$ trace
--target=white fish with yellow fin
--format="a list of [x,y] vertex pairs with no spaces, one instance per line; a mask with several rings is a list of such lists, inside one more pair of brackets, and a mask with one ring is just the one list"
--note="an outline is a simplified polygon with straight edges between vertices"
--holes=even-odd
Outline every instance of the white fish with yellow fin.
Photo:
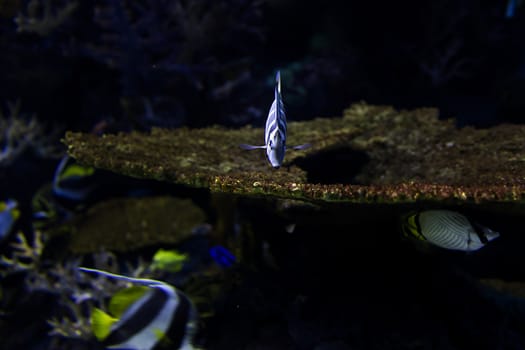
[[132,283],[132,287],[126,288],[114,294],[109,303],[108,309],[109,313],[97,308],[93,309],[91,317],[93,331],[98,340],[108,349],[147,350],[159,349],[166,347],[170,349],[189,350],[198,350],[191,344],[197,328],[197,312],[191,300],[180,291],[165,282],[148,279],[133,278],[94,269],[79,267],[80,271],[99,275]]
[[241,144],[240,147],[247,150],[260,149],[266,149],[267,158],[273,168],[279,168],[283,163],[286,150],[291,148],[292,149],[298,150],[307,148],[311,146],[309,143],[291,147],[286,147],[287,129],[287,124],[285,111],[281,91],[281,82],[280,71],[277,71],[274,92],[274,100],[272,104],[266,121],[265,132],[265,145],[256,146],[258,145]]
[[470,220],[464,215],[454,211],[446,210],[427,210],[409,214],[402,219],[402,232],[405,237],[427,242],[442,248],[453,250],[466,251],[477,251],[491,241],[499,237],[499,233],[476,223]]

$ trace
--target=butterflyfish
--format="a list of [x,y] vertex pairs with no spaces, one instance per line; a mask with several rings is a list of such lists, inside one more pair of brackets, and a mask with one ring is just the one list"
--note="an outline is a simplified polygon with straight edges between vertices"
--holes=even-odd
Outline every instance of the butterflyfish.
[[267,158],[272,167],[278,168],[283,164],[285,153],[288,148],[298,150],[307,148],[311,146],[309,143],[291,147],[286,147],[287,129],[287,124],[285,111],[282,97],[280,71],[277,71],[274,92],[274,100],[270,108],[265,127],[265,144],[259,146],[257,145],[241,144],[240,147],[247,150],[260,149],[266,149]]
[[413,238],[420,241],[424,241],[445,249],[464,251],[475,251],[483,247],[489,242],[500,236],[500,234],[484,226],[478,224],[472,221],[464,215],[454,211],[444,210],[427,210],[409,214],[402,219],[402,230],[404,237]]
[[107,349],[150,350],[165,348],[185,350],[197,350],[191,343],[197,329],[197,311],[190,299],[179,290],[163,281],[128,277],[94,269],[80,267],[79,270],[85,272],[130,282],[132,286],[121,290],[113,295],[109,302],[108,313],[95,307],[91,314],[91,322],[94,335]]

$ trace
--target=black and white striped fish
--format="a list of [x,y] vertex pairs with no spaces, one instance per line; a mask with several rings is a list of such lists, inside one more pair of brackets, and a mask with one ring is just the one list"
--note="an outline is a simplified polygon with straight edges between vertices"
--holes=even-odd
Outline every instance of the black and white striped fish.
[[414,238],[421,241],[425,241],[446,249],[465,251],[476,251],[501,235],[499,233],[471,221],[465,216],[457,212],[446,210],[428,210],[410,214],[403,218],[402,225],[402,232],[405,237]]
[[95,307],[91,316],[93,331],[98,340],[108,349],[148,350],[159,349],[167,345],[170,349],[191,350],[196,350],[191,343],[197,327],[197,312],[191,301],[180,291],[165,282],[147,279],[132,278],[99,270],[80,267],[80,271],[96,274],[133,283],[133,287],[123,289],[112,297],[109,304],[109,314]]
[[[281,84],[280,71],[277,71],[274,92],[274,100],[272,104],[266,121],[265,132],[265,145],[258,146],[256,145],[241,144],[240,147],[247,150],[260,149],[266,149],[267,157],[270,163],[274,168],[278,168],[282,165],[287,147],[286,148],[287,125],[285,111],[281,91]],[[304,144],[302,145],[294,146],[289,148],[297,150],[304,149],[310,147],[310,144]]]

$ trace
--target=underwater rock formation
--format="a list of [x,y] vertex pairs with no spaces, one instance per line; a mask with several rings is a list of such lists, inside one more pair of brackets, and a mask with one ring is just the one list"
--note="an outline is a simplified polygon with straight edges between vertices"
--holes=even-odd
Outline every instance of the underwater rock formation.
[[287,152],[284,167],[277,171],[268,165],[263,151],[246,151],[239,148],[240,143],[256,143],[263,139],[263,129],[248,127],[233,130],[217,126],[200,129],[154,129],[149,133],[126,133],[99,136],[73,132],[66,133],[64,141],[71,156],[83,163],[133,177],[158,180],[198,187],[208,188],[213,192],[276,197],[325,202],[374,203],[411,203],[415,201],[433,201],[450,203],[515,202],[525,199],[525,150],[523,146],[524,126],[502,125],[486,129],[456,128],[454,120],[440,120],[438,110],[431,108],[397,111],[389,106],[375,106],[359,103],[345,110],[342,117],[289,123],[289,139],[287,143],[292,145],[310,142],[314,145],[308,150]]
[[59,232],[70,232],[68,245],[71,252],[78,254],[90,253],[105,249],[115,252],[125,252],[157,244],[176,244],[191,236],[192,230],[205,221],[205,213],[189,199],[182,199],[165,196],[158,197],[132,198],[117,198],[101,202],[91,207],[83,214],[76,217],[67,224],[68,228],[60,227]]

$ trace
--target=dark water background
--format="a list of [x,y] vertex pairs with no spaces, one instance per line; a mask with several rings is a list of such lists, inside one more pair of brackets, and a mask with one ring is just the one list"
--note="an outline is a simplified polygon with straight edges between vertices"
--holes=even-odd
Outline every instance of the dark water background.
[[[50,182],[63,150],[58,141],[64,130],[89,132],[146,131],[153,127],[203,127],[218,123],[233,128],[249,124],[262,128],[272,97],[273,78],[277,68],[282,72],[284,97],[289,121],[338,116],[349,104],[363,100],[370,104],[388,104],[400,109],[439,107],[441,118],[456,118],[458,126],[487,127],[501,123],[525,123],[525,6],[518,7],[512,16],[506,16],[507,1],[282,1],[232,0],[210,1],[191,0],[93,1],[79,3],[69,14],[59,16],[69,1],[14,1],[0,1],[0,105],[5,116],[11,115],[8,103],[19,101],[23,116],[35,115],[54,148],[53,153],[31,146],[9,164],[0,164],[0,199],[17,198],[23,214],[20,229],[30,229],[31,200],[39,188]],[[250,263],[257,268],[239,267],[240,283],[216,302],[215,316],[208,320],[200,338],[208,349],[525,349],[523,300],[486,291],[477,284],[478,278],[524,280],[522,217],[513,212],[458,208],[506,235],[478,254],[423,253],[400,241],[396,229],[400,215],[411,208],[333,206],[319,211],[276,214],[274,203],[242,199],[237,204],[240,221],[250,223],[255,246],[269,243],[278,269],[268,266],[259,250]],[[50,344],[45,320],[54,313],[52,297],[37,294],[3,306],[7,312],[0,323],[0,349],[84,349],[98,346],[73,340]],[[192,197],[214,217],[208,193],[155,184],[155,191]],[[309,164],[312,178],[336,181],[346,176],[323,173],[326,163],[319,159],[319,167]],[[117,179],[124,189],[108,186],[103,198],[144,185]],[[297,224],[292,235],[284,229],[290,223]],[[7,241],[2,242],[2,253],[10,252]],[[16,278],[5,280],[6,285],[20,283]],[[45,4],[49,5],[51,17],[46,17]],[[31,27],[31,17],[42,26]]]

